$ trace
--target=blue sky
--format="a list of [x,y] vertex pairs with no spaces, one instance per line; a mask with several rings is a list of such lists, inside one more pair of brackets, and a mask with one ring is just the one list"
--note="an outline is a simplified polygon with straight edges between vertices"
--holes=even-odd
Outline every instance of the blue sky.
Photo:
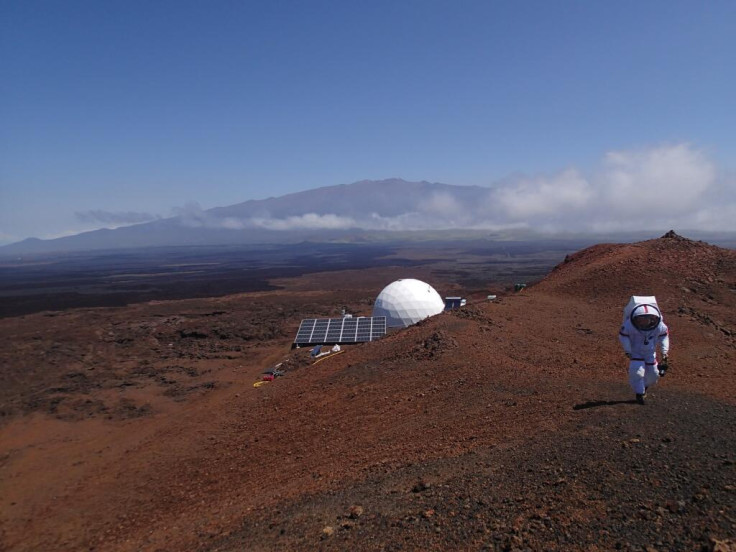
[[[595,183],[613,155],[626,155],[626,162],[670,148],[701,165],[683,169],[708,180],[704,208],[721,192],[731,197],[736,155],[736,1],[347,1],[16,1],[0,0],[0,244],[32,236],[49,237],[170,214],[190,201],[207,208],[365,179],[400,178],[486,186],[514,182],[506,195],[522,201],[524,190],[566,195],[565,170]],[[649,183],[626,181],[631,190]]]

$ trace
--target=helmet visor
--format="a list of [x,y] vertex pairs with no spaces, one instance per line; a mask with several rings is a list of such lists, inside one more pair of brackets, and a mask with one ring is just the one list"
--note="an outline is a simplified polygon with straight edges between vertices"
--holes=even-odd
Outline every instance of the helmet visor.
[[659,323],[659,317],[655,315],[651,314],[642,314],[644,315],[635,316],[632,321],[635,327],[640,330],[651,330],[655,328]]

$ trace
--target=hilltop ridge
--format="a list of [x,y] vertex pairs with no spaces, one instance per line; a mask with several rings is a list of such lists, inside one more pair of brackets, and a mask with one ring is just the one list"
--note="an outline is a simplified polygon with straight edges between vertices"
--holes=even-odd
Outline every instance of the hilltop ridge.
[[536,286],[539,290],[571,294],[578,293],[599,297],[617,296],[631,289],[647,288],[657,295],[680,297],[681,293],[694,293],[706,296],[713,293],[719,294],[733,288],[736,283],[732,275],[736,266],[736,252],[679,236],[671,231],[660,238],[631,244],[600,244],[582,250],[569,256]]

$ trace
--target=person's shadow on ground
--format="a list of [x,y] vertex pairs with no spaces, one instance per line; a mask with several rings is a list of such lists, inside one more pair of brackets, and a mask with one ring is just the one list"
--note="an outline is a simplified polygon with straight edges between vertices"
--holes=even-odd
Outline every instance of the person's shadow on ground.
[[630,400],[604,401],[590,401],[583,403],[577,404],[573,406],[573,410],[579,410],[584,409],[595,408],[605,406],[611,406],[621,404],[637,404],[637,402],[634,398]]

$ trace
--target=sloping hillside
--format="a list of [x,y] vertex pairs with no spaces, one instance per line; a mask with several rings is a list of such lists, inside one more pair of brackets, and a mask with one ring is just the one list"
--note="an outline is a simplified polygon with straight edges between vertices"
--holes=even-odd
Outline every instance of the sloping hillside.
[[618,299],[633,289],[649,290],[659,296],[676,301],[691,294],[694,299],[710,300],[711,304],[721,303],[728,304],[736,286],[733,275],[736,264],[734,251],[687,239],[669,231],[663,238],[632,244],[604,244],[588,248],[570,256],[536,287],[548,292]]
[[[600,245],[571,256],[538,285],[498,301],[473,304],[311,365],[306,350],[296,350],[285,359],[286,376],[256,389],[229,373],[239,359],[218,361],[229,368],[218,371],[209,363],[217,389],[179,409],[125,422],[78,421],[81,436],[67,425],[45,426],[51,440],[32,450],[28,435],[45,427],[24,418],[6,425],[3,436],[11,446],[0,471],[8,492],[2,502],[5,541],[11,549],[178,550],[645,550],[715,550],[736,538],[736,433],[736,253],[674,236],[628,245]],[[656,294],[672,332],[671,370],[645,407],[636,405],[626,382],[626,363],[616,338],[623,306],[631,294]],[[218,344],[204,317],[199,346]],[[154,305],[128,311],[128,325],[144,315]],[[231,310],[240,298],[218,300],[218,309]],[[262,363],[280,358],[273,351],[257,358]],[[260,369],[256,363],[243,371],[253,378]]]

